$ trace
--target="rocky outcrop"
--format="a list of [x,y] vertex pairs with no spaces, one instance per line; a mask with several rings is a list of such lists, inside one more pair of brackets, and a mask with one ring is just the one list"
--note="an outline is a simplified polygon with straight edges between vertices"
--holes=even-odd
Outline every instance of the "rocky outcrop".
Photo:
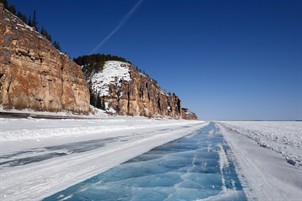
[[187,115],[183,115],[181,101],[176,95],[167,93],[160,88],[155,81],[139,71],[132,65],[126,62],[114,61],[107,61],[105,64],[102,72],[92,74],[88,81],[90,84],[92,92],[99,97],[101,102],[104,102],[105,108],[108,112],[123,115],[154,117],[164,117],[181,118],[188,119],[186,118],[194,119],[193,116]]
[[70,60],[68,56],[63,54],[53,47],[49,41],[19,19],[3,8],[3,4],[0,4],[0,83],[0,104],[5,108],[14,108],[18,109],[29,108],[40,111],[59,111],[66,110],[75,113],[88,113],[90,104],[89,101],[90,97],[89,93],[89,89],[82,71],[77,64]]
[[182,108],[182,117],[183,119],[192,120],[196,120],[198,119],[197,115],[188,109],[186,108]]

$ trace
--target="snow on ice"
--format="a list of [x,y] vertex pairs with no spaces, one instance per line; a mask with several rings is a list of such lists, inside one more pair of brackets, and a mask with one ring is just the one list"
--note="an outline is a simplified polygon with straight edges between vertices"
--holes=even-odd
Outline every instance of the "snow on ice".
[[301,153],[302,149],[302,121],[282,122],[269,122],[267,121],[263,122],[233,121],[231,122],[223,122],[233,130],[253,140],[257,143],[262,147],[273,150],[279,154],[289,163],[293,165],[302,167],[302,155]]
[[188,134],[204,126],[200,121],[174,120],[161,119],[161,120],[136,117],[107,117],[100,119],[90,119],[84,120],[68,119],[60,120],[38,119],[0,119],[0,141],[1,145],[0,154],[0,200],[39,200],[43,198],[89,178],[150,150],[155,147]]
[[[171,201],[182,200],[187,201],[200,199],[232,201],[245,201],[246,197],[243,191],[232,161],[226,152],[229,148],[213,122],[205,127],[195,131],[191,134],[182,138],[157,147],[146,153],[130,160],[103,173],[97,175],[85,181],[75,185],[44,199],[44,201],[61,200],[97,200],[108,201],[117,200],[148,201]],[[214,146],[208,150],[208,144],[212,144]]]
[[302,141],[302,121],[293,122],[269,121],[230,121],[228,122],[222,122],[218,123],[220,129],[231,149],[237,162],[236,166],[238,171],[242,175],[241,180],[245,185],[245,192],[249,200],[263,200],[267,201],[286,200],[295,201],[302,200],[302,169],[301,165],[302,149],[301,145]]
[[[78,120],[74,119],[55,120],[43,119],[0,119],[0,182],[0,200],[39,200],[79,183],[119,165],[156,147],[192,133],[208,124],[205,122],[195,121],[159,119],[150,119],[139,117],[103,117],[99,119]],[[234,165],[248,200],[265,200],[269,201],[282,200],[301,200],[302,196],[301,135],[301,122],[236,122],[220,122],[210,124],[216,129],[208,129],[207,137],[214,140],[209,142],[197,135],[191,138],[188,136],[184,145],[188,142],[193,143],[203,144],[202,152],[211,154],[213,149],[217,150],[216,156],[219,160],[216,169],[224,177],[220,177],[222,186],[220,193],[204,199],[205,200],[230,200],[243,194],[231,189],[237,183],[229,177],[229,168]],[[200,160],[210,159],[197,166],[193,164],[198,162],[194,156],[190,162],[194,166],[186,170],[190,171],[198,167],[202,172],[211,168],[210,158],[201,157]],[[214,141],[219,133],[223,135],[222,141]],[[162,156],[175,164],[180,163],[167,156]],[[190,153],[181,152],[179,156]]]

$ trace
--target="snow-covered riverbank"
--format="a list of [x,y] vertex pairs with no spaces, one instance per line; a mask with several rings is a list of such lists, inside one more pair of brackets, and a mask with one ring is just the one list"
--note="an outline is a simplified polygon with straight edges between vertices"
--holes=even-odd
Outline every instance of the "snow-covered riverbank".
[[69,119],[65,120],[27,119],[0,119],[1,132],[0,133],[1,152],[0,161],[0,200],[34,200],[41,199],[56,192],[93,176],[143,153],[155,147],[188,134],[189,134],[207,124],[199,121],[173,120],[161,119],[161,120],[141,118],[125,117],[118,117],[110,118],[108,117],[104,119],[76,120]]
[[302,168],[301,164],[302,150],[302,122],[283,122],[239,121],[237,122],[234,121],[230,122],[221,122],[218,124],[220,129],[231,149],[237,162],[237,169],[241,177],[242,182],[246,184],[246,194],[250,200],[259,200],[272,201],[281,200],[298,201],[302,200]]

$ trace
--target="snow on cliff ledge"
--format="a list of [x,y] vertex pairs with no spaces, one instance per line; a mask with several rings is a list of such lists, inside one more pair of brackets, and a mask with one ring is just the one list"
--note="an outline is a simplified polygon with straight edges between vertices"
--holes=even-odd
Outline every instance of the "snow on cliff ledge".
[[92,90],[101,96],[106,96],[110,95],[109,92],[109,85],[121,86],[121,82],[122,80],[130,82],[131,80],[129,72],[129,68],[130,64],[125,62],[115,61],[106,61],[103,68],[103,71],[98,73],[94,74],[91,79],[91,84]]

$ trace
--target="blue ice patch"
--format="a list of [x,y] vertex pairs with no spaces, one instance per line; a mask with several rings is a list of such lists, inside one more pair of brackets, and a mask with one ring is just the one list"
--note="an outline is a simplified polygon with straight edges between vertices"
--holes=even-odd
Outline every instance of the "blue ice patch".
[[118,200],[123,201],[159,201],[163,200],[168,201],[182,200],[187,201],[192,200],[243,201],[247,200],[235,170],[234,164],[228,155],[230,149],[214,123],[210,123],[209,125],[195,132],[190,135],[155,148],[148,152],[87,180],[75,185],[44,199],[44,201],[61,200],[79,201],[88,200],[114,201]]

